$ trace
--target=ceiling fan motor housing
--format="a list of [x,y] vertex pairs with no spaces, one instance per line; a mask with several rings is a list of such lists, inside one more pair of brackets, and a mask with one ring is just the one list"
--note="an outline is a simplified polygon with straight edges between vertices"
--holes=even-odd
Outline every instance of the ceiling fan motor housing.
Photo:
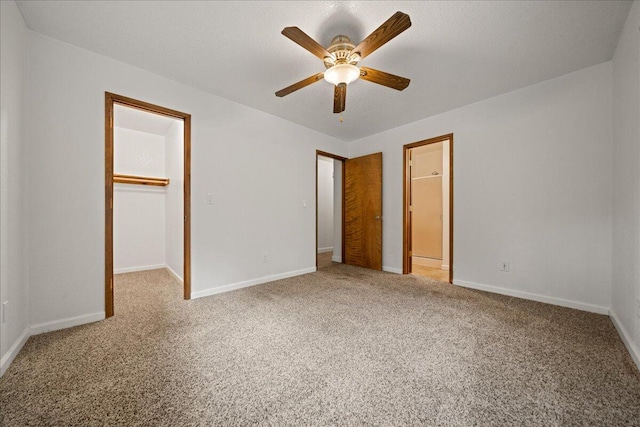
[[331,44],[327,50],[332,54],[332,57],[324,57],[324,64],[327,69],[338,64],[347,64],[356,65],[360,59],[360,55],[357,53],[350,54],[355,47],[348,36],[342,35],[338,35],[333,38]]

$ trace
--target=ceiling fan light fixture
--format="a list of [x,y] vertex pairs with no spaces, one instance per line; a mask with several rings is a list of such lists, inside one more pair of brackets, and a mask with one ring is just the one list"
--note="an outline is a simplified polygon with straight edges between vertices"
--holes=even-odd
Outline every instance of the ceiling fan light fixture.
[[342,83],[349,85],[348,84],[356,80],[360,77],[360,71],[358,67],[354,65],[350,64],[337,64],[326,70],[324,74],[324,79],[333,85],[338,85]]

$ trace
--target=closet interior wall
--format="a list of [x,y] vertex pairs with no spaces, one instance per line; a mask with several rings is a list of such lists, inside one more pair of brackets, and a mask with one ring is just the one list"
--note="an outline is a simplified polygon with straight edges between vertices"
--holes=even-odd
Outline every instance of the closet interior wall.
[[161,268],[167,268],[181,280],[183,268],[183,229],[182,225],[183,211],[183,121],[159,116],[153,114],[118,106],[114,111],[114,174],[161,178],[168,178],[169,184],[165,186],[114,183],[114,274]]

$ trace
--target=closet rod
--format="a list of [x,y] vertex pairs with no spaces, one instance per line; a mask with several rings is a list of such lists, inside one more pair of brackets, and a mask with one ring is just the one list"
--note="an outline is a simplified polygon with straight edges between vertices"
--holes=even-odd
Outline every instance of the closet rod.
[[130,175],[114,174],[113,179],[113,183],[132,184],[136,184],[158,186],[165,186],[169,184],[169,178],[163,178],[149,177]]

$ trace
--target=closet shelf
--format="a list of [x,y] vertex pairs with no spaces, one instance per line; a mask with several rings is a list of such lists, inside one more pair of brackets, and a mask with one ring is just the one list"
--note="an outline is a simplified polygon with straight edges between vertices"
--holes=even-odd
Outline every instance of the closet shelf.
[[169,183],[169,178],[164,178],[150,177],[130,175],[114,174],[113,179],[113,183],[132,184],[144,185],[161,186],[167,186]]

